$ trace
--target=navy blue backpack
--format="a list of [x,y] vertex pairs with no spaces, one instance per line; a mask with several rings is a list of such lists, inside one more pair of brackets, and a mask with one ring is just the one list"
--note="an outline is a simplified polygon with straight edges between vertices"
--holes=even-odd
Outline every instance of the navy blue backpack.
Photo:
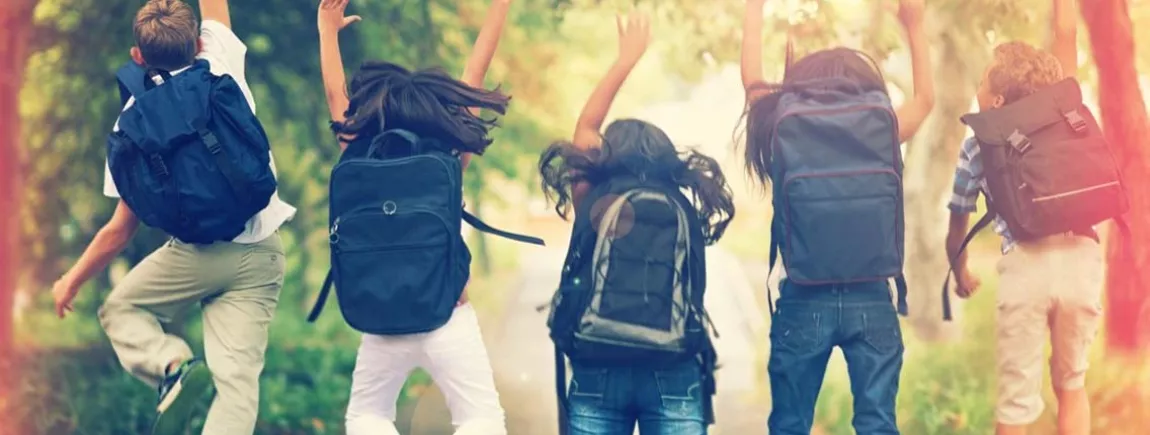
[[864,92],[851,82],[834,80],[789,85],[781,91],[771,142],[771,172],[774,212],[769,260],[772,272],[780,251],[789,281],[804,285],[839,284],[896,279],[899,313],[907,315],[906,286],[902,271],[904,260],[904,221],[902,175],[903,168],[896,116],[889,97],[881,91]]
[[[117,72],[122,104],[134,96],[135,103],[120,115],[119,130],[108,136],[107,153],[110,173],[122,199],[144,224],[157,228],[184,242],[202,244],[231,240],[243,232],[248,221],[268,205],[277,185],[270,163],[269,143],[264,131],[234,79],[228,75],[218,76],[211,74],[208,62],[200,59],[187,70],[174,76],[164,71],[150,71],[130,61]],[[153,83],[154,74],[164,79],[160,85]]]
[[353,141],[332,170],[330,182],[329,237],[332,267],[308,320],[313,323],[320,313],[333,284],[344,320],[357,331],[381,335],[395,335],[428,332],[443,326],[450,318],[469,278],[471,257],[461,233],[463,221],[482,231],[518,241],[543,246],[542,239],[504,232],[491,228],[463,209],[462,188],[462,166],[457,152],[434,138],[422,138],[406,130],[390,130],[378,135]]

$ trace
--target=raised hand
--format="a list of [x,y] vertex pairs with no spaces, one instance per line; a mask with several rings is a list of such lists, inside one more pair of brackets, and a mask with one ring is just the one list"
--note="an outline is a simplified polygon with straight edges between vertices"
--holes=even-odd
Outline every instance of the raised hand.
[[643,13],[636,11],[632,11],[628,16],[625,24],[622,17],[618,16],[616,18],[619,37],[619,59],[624,61],[633,62],[637,62],[645,52],[650,41],[650,29],[648,17]]
[[320,4],[317,19],[317,25],[321,31],[339,31],[351,24],[361,20],[361,17],[356,15],[344,17],[345,10],[350,0],[322,0]]

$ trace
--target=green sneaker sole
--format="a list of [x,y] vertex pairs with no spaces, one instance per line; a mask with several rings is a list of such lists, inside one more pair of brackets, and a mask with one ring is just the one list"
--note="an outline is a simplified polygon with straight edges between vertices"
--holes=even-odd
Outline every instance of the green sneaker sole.
[[190,368],[190,371],[169,394],[171,399],[161,404],[153,430],[152,435],[181,435],[186,433],[190,423],[191,413],[214,388],[210,371],[202,363]]

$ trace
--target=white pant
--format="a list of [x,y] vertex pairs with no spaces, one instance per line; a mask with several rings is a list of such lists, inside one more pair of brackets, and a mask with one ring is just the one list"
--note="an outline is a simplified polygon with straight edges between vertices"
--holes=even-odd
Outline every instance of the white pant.
[[432,332],[397,336],[363,334],[352,381],[351,394],[346,416],[347,435],[399,435],[394,423],[397,414],[396,403],[400,391],[410,373],[417,367],[425,369],[444,394],[457,435],[506,435],[504,415],[495,387],[492,370],[480,331],[475,311],[468,303],[457,308],[448,322],[442,327]]

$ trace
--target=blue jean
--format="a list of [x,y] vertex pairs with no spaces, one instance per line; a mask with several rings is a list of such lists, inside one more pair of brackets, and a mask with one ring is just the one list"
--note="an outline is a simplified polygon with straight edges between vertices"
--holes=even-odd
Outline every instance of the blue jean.
[[846,359],[854,402],[853,427],[859,435],[898,434],[895,406],[904,349],[898,316],[892,302],[890,287],[886,282],[861,283],[841,285],[802,286],[784,281],[781,285],[777,310],[774,314],[770,332],[771,352],[768,365],[773,407],[768,424],[771,435],[808,435],[812,427],[816,403],[832,349],[838,345]]
[[571,435],[632,435],[637,422],[641,435],[701,435],[706,433],[701,369],[698,363],[692,362],[664,370],[637,368],[590,368],[573,364],[571,381],[568,394],[569,404],[569,425]]

